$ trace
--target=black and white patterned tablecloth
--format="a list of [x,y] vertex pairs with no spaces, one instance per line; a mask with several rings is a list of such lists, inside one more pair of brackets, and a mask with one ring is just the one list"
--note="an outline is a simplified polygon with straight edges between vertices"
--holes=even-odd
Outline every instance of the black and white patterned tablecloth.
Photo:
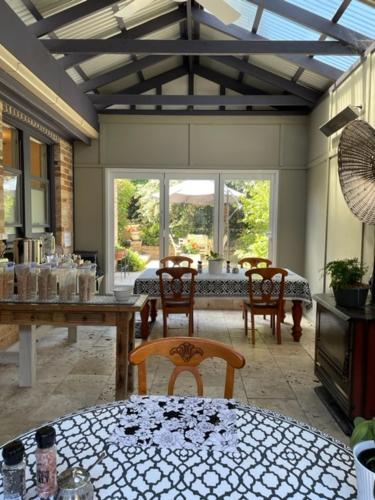
[[[95,465],[91,472],[97,499],[162,499],[166,500],[195,499],[286,499],[291,500],[356,499],[355,475],[352,453],[346,446],[315,429],[273,412],[237,402],[235,410],[238,444],[235,452],[219,451],[205,447],[201,449],[173,449],[157,446],[119,446],[115,444],[108,444],[115,428],[119,425],[127,403],[121,402],[84,410],[53,422],[57,433],[58,467],[59,472],[70,466],[80,465],[87,468],[94,463],[99,452],[107,447],[108,455],[100,464]],[[35,483],[34,431],[20,436],[26,446],[28,471],[26,499],[36,499]],[[0,478],[0,498],[2,498],[2,483]]]
[[[240,270],[239,274],[224,273],[217,275],[208,274],[206,271],[196,276],[195,297],[245,298],[249,296],[248,288],[249,286],[249,281],[245,274],[245,270]],[[288,270],[288,275],[285,279],[285,284],[284,295],[287,300],[300,300],[311,304],[312,302],[309,284],[307,280],[294,272]],[[146,294],[152,297],[159,297],[160,293],[159,278],[156,274],[156,269],[150,268],[146,270],[135,280],[134,289],[134,294]],[[259,294],[260,289],[258,288],[255,280],[254,295]],[[166,292],[169,293],[168,284],[166,279]],[[275,290],[277,294],[277,285]]]

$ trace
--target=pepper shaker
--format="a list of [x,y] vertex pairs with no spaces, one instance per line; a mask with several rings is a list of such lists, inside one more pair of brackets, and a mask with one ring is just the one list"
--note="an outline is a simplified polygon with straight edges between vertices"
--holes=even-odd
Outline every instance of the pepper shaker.
[[25,498],[26,490],[25,471],[26,467],[24,455],[25,455],[24,445],[19,439],[10,443],[3,448],[2,454],[4,462],[2,467],[3,483],[3,500],[22,500]]
[[228,259],[226,262],[226,272],[229,273],[231,272],[230,263],[230,262]]
[[197,264],[197,269],[198,273],[202,273],[203,269],[202,261],[198,261]]

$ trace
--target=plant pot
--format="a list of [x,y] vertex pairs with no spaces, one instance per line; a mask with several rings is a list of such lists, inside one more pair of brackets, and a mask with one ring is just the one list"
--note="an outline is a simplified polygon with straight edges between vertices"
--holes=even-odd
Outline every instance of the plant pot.
[[362,451],[366,450],[373,449],[375,454],[375,441],[371,440],[367,441],[363,441],[354,446],[353,451],[354,458],[356,470],[357,482],[357,500],[368,500],[375,497],[375,473],[370,470],[361,463],[358,459],[358,457]]
[[348,288],[336,289],[333,290],[337,306],[340,306],[350,308],[357,308],[364,307],[367,299],[368,291],[368,287],[352,287]]
[[208,261],[208,270],[209,274],[221,274],[223,269],[223,260],[221,259],[219,260],[211,259],[209,260]]

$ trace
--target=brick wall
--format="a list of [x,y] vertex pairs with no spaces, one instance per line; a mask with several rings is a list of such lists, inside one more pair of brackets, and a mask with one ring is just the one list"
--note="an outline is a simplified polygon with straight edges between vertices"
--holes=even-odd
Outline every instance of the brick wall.
[[[64,251],[68,253],[73,251],[73,152],[71,144],[59,138],[58,136],[16,109],[9,105],[0,101],[0,232],[4,232],[4,204],[3,181],[2,130],[3,119],[8,115],[11,116],[40,131],[55,141],[54,150],[54,168],[53,170],[55,182],[54,205],[56,244],[64,247]],[[14,326],[0,325],[0,349],[6,348],[13,343],[18,340],[18,328]]]
[[[4,202],[3,179],[3,140],[2,142],[3,134],[3,104],[0,100],[0,232],[4,232]],[[13,325],[0,325],[0,350],[8,347],[17,341],[19,337],[19,330],[17,326]]]
[[66,253],[73,252],[73,244],[73,149],[71,144],[61,139],[54,147],[54,165],[55,187],[55,230],[56,244],[63,246]]

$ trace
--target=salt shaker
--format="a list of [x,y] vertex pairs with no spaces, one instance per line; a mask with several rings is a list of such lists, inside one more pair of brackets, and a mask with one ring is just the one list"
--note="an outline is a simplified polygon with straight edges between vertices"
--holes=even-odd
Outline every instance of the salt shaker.
[[53,499],[57,492],[56,458],[56,449],[55,445],[56,435],[54,428],[50,426],[46,426],[36,431],[35,438],[37,443],[36,458],[36,477],[38,494],[40,499]]
[[198,273],[202,273],[203,269],[202,261],[198,261],[197,265],[197,269]]
[[10,443],[3,448],[2,454],[4,462],[2,467],[3,483],[3,500],[24,500],[26,492],[25,472],[26,466],[24,457],[25,453],[24,447],[22,441],[17,440]]
[[230,262],[228,259],[226,262],[226,272],[229,273],[231,272],[230,263]]

